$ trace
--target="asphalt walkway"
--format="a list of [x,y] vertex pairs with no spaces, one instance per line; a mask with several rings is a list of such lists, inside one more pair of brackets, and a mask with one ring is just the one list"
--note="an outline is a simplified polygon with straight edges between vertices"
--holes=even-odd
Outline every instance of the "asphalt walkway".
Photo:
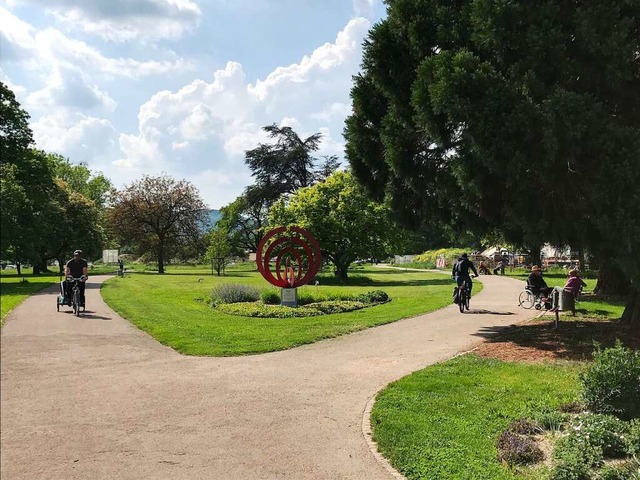
[[369,480],[394,478],[371,452],[363,428],[363,414],[369,401],[390,382],[474,347],[495,327],[520,322],[536,314],[519,308],[516,301],[524,282],[497,276],[482,277],[484,290],[472,298],[470,313],[462,314],[453,306],[428,314],[285,351],[247,357],[205,358],[183,356],[160,344],[113,312],[102,300],[98,288],[107,277],[93,277],[87,287],[87,314],[75,318],[68,307],[55,312],[56,287],[32,296],[8,315],[1,337],[1,446],[0,475],[3,480],[33,479],[355,479]]

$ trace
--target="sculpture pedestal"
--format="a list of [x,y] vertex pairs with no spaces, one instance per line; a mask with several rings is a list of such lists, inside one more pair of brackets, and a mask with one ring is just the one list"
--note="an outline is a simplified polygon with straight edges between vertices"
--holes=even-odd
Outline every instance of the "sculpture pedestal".
[[297,307],[297,288],[293,287],[294,288],[281,288],[281,306]]

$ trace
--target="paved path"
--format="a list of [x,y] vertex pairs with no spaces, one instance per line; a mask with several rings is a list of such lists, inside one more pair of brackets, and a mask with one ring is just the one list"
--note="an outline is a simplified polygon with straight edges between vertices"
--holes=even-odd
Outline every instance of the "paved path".
[[389,382],[466,350],[481,341],[484,330],[521,321],[536,313],[518,308],[515,301],[523,283],[506,277],[481,277],[485,289],[472,299],[471,314],[459,314],[453,306],[428,314],[282,352],[245,357],[207,358],[185,357],[161,345],[110,310],[101,299],[98,285],[108,277],[93,277],[87,288],[87,303],[91,311],[78,319],[66,308],[58,314],[55,310],[55,289],[49,289],[26,300],[8,316],[1,338],[1,479],[37,479],[358,479],[369,480],[394,478],[373,456],[362,433],[363,412],[369,400]]

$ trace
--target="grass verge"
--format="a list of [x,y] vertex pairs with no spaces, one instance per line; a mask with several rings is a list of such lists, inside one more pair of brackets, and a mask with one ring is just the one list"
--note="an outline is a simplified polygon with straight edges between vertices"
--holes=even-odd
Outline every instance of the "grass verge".
[[496,438],[511,421],[527,415],[543,406],[556,406],[574,399],[578,391],[577,366],[568,362],[536,365],[509,363],[468,354],[417,372],[391,384],[378,395],[371,416],[374,437],[380,451],[392,465],[409,479],[453,478],[476,479],[514,479],[519,477],[497,461]]
[[208,270],[195,268],[183,269],[169,269],[165,275],[145,274],[133,274],[110,280],[103,285],[102,295],[111,308],[162,343],[184,354],[208,356],[228,356],[254,354],[285,349],[391,322],[441,308],[451,303],[452,282],[442,275],[425,272],[408,272],[370,267],[359,268],[352,273],[346,285],[338,283],[332,275],[319,275],[319,286],[307,286],[302,289],[312,289],[319,295],[336,293],[361,294],[373,288],[383,290],[392,298],[391,302],[371,308],[345,313],[299,318],[252,318],[225,314],[209,307],[207,300],[214,286],[224,282],[251,285],[263,290],[270,287],[258,273],[240,265],[237,269],[229,269],[224,277],[207,275]]
[[15,271],[7,272],[3,272],[0,276],[0,325],[4,325],[6,315],[28,297],[47,287],[55,284],[59,282],[59,276],[55,274],[32,275],[31,270],[23,269],[22,274],[18,276]]

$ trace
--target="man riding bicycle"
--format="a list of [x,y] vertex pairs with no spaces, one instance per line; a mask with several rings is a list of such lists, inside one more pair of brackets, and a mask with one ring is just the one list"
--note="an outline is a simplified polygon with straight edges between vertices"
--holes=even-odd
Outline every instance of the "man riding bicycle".
[[[468,258],[467,254],[464,252],[454,265],[452,271],[452,276],[456,281],[459,288],[463,283],[467,281],[469,297],[471,296],[472,282],[469,270],[473,271],[474,276],[478,276],[478,272],[472,262]],[[458,288],[454,289],[454,302],[457,303],[457,298]]]
[[[68,261],[65,267],[65,273],[67,277],[78,278],[84,279],[78,283],[81,299],[81,306],[85,307],[85,283],[88,278],[88,264],[86,260],[82,258],[82,250],[74,250],[74,258]],[[72,282],[66,282],[65,297],[69,299],[72,294]]]

